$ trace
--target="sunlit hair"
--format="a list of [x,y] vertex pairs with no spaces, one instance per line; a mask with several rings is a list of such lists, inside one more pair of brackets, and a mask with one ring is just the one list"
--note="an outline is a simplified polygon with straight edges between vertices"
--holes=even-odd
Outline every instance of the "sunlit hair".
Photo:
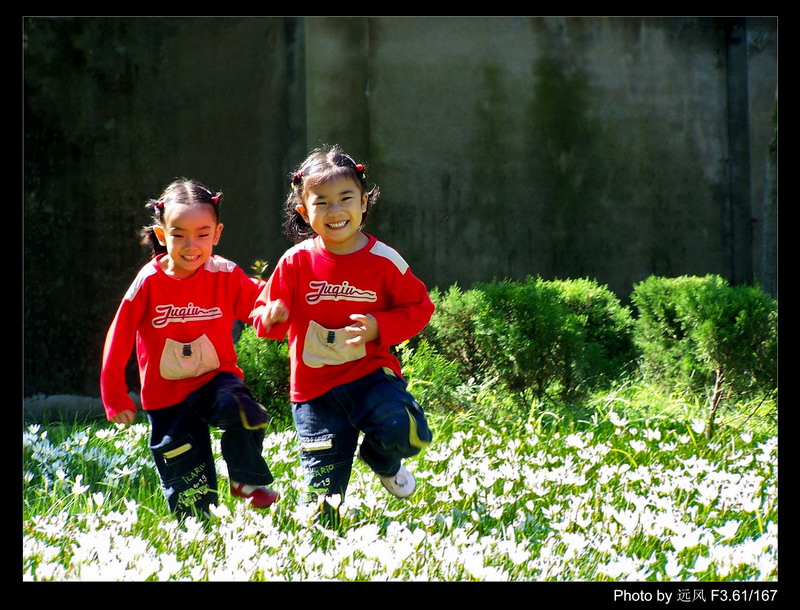
[[366,166],[359,164],[337,146],[332,146],[314,150],[310,154],[290,176],[291,189],[285,203],[286,220],[284,226],[286,236],[294,242],[298,243],[316,234],[296,209],[298,205],[305,205],[305,197],[309,188],[342,178],[350,178],[357,184],[363,193],[368,195],[366,210],[363,212],[361,227],[365,225],[369,212],[375,204],[379,195],[379,188],[375,185],[368,189],[366,175]]
[[159,243],[154,231],[154,226],[164,226],[164,215],[167,206],[179,204],[191,206],[200,205],[206,205],[210,207],[217,224],[220,218],[219,207],[224,195],[220,192],[215,193],[203,184],[193,180],[183,178],[174,181],[167,186],[159,198],[149,200],[145,206],[152,211],[152,224],[141,229],[142,244],[151,247],[153,258],[167,252],[166,247]]

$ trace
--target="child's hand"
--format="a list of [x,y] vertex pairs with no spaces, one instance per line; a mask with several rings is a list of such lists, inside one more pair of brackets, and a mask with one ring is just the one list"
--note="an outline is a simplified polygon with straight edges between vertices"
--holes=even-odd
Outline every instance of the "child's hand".
[[356,336],[346,341],[347,345],[359,345],[378,338],[379,334],[378,325],[377,321],[373,315],[369,314],[365,315],[361,314],[353,314],[349,317],[356,323],[345,328],[346,331]]
[[127,427],[132,424],[135,419],[136,413],[131,410],[126,410],[118,413],[112,417],[110,421],[114,423],[121,424]]
[[285,322],[289,316],[289,311],[284,302],[280,300],[276,300],[264,305],[259,308],[259,314],[265,331],[269,331],[274,324]]

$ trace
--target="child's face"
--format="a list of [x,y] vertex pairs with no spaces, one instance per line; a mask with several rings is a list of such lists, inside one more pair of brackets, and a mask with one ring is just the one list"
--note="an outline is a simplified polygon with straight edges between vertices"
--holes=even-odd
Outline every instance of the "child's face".
[[347,254],[365,246],[366,238],[360,230],[363,214],[366,210],[368,197],[351,177],[323,183],[306,189],[304,203],[297,206],[297,210],[303,218],[321,238],[329,251],[339,254]]
[[214,214],[208,205],[185,205],[172,203],[165,207],[163,226],[155,226],[155,233],[160,243],[166,247],[168,255],[161,260],[162,267],[168,274],[181,279],[189,277],[202,267],[211,255],[214,247],[219,241],[223,226],[217,222]]

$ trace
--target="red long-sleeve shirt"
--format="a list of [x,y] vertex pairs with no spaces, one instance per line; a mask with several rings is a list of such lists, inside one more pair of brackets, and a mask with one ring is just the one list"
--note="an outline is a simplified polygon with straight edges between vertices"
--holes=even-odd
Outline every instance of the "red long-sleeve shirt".
[[[411,271],[400,253],[368,234],[369,241],[364,248],[346,255],[337,255],[325,249],[319,237],[308,239],[284,253],[256,303],[256,307],[281,299],[289,309],[289,319],[266,330],[255,311],[252,322],[259,336],[280,340],[288,334],[291,365],[291,384],[290,397],[293,402],[303,402],[319,396],[338,385],[358,379],[382,367],[387,367],[400,377],[401,373],[399,361],[390,351],[390,346],[399,344],[420,332],[430,320],[434,309],[425,286]],[[350,314],[372,314],[378,322],[379,338],[355,349],[344,342],[353,336],[342,330],[353,323]]]
[[108,419],[125,410],[136,410],[135,405],[129,395],[125,377],[125,369],[135,344],[140,376],[142,409],[147,410],[159,409],[179,403],[190,393],[202,386],[218,372],[231,372],[243,379],[243,371],[237,366],[232,334],[234,320],[247,321],[255,301],[264,283],[249,277],[235,263],[213,254],[203,267],[187,279],[178,279],[168,275],[160,268],[159,259],[150,260],[140,271],[128,290],[107,333],[104,350],[101,374],[101,395]]

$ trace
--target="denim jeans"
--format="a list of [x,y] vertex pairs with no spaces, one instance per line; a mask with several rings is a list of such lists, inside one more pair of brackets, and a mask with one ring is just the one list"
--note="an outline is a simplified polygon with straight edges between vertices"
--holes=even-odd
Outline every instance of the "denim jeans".
[[381,369],[356,381],[338,386],[321,396],[310,401],[292,404],[292,414],[299,438],[301,464],[305,473],[306,492],[303,502],[308,503],[316,501],[318,497],[339,494],[343,499],[348,485],[360,433],[364,434],[360,452],[361,459],[378,475],[391,476],[397,473],[403,459],[416,455],[432,441],[432,433],[429,428],[423,410],[406,389],[406,381]]
[[209,427],[222,428],[221,447],[222,457],[226,461],[230,479],[242,483],[257,485],[269,485],[274,479],[262,455],[265,427],[268,417],[263,407],[254,401],[246,385],[235,374],[219,373],[208,383],[188,396],[183,402],[173,406],[147,412],[151,423],[150,448],[159,474],[170,511],[180,515],[194,514],[207,512],[208,506],[218,502],[217,478]]

